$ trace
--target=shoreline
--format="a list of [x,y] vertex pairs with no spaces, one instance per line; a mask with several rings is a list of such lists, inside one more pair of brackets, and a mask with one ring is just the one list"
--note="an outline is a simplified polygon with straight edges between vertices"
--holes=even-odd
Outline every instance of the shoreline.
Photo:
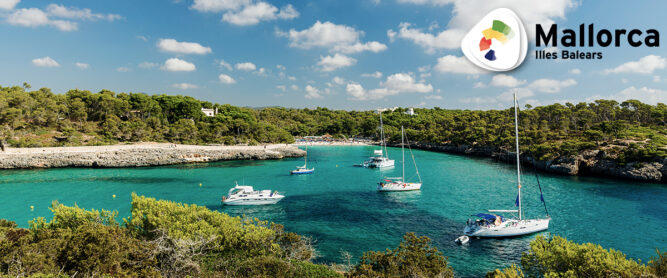
[[29,148],[10,148],[0,153],[0,169],[62,168],[69,167],[114,168],[127,167],[140,167],[209,162],[227,160],[256,160],[279,159],[290,157],[301,157],[305,155],[305,151],[301,150],[294,146],[286,144],[277,144],[250,146],[212,146],[186,145],[166,143],[139,143],[135,144],[98,146],[59,147]]

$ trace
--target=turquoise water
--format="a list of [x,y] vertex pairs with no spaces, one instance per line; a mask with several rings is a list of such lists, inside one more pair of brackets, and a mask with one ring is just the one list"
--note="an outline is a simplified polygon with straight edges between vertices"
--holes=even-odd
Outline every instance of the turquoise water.
[[[49,205],[53,199],[67,205],[77,204],[81,207],[117,210],[122,218],[129,215],[131,192],[158,198],[202,205],[234,215],[248,215],[284,224],[288,230],[313,237],[320,255],[318,262],[341,262],[341,251],[347,251],[358,257],[366,250],[382,250],[397,246],[403,234],[409,231],[428,236],[449,259],[459,276],[478,276],[490,270],[517,262],[534,236],[499,240],[472,240],[468,246],[458,246],[452,241],[460,235],[468,216],[489,209],[512,209],[516,194],[515,171],[512,165],[497,163],[490,160],[422,151],[414,151],[424,183],[420,192],[377,193],[376,184],[382,176],[400,176],[400,149],[389,149],[390,156],[396,160],[396,167],[388,170],[357,168],[353,164],[360,163],[372,153],[373,147],[359,146],[329,147],[309,147],[309,165],[317,168],[314,175],[290,176],[288,171],[303,163],[302,159],[288,159],[277,161],[236,161],[148,168],[108,169],[91,169],[79,168],[36,170],[14,170],[0,171],[0,218],[11,219],[26,228],[29,219],[40,216],[50,217]],[[653,255],[655,248],[667,249],[667,187],[660,185],[584,177],[566,177],[541,174],[540,178],[552,220],[549,231],[577,242],[592,242],[623,251],[630,257],[645,261]],[[233,186],[235,180],[263,189],[272,189],[284,192],[287,197],[276,205],[256,207],[220,207],[220,197]],[[523,203],[527,217],[543,217],[544,213],[533,173],[527,170],[524,176]],[[406,168],[407,177],[415,176],[411,161]]]

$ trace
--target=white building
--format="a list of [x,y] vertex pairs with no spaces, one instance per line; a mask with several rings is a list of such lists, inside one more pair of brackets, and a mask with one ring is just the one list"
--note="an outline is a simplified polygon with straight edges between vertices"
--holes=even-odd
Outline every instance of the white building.
[[206,116],[210,117],[214,117],[218,112],[217,106],[215,109],[213,109],[201,108],[201,110]]
[[405,113],[411,116],[413,116],[417,114],[414,112],[414,108],[408,108],[408,109]]

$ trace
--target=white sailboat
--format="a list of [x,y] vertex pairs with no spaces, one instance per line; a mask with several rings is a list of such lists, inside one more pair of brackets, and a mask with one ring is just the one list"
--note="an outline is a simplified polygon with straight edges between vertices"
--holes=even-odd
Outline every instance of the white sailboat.
[[374,156],[369,158],[369,160],[365,161],[362,165],[363,167],[372,168],[378,168],[393,167],[396,161],[389,159],[387,149],[384,131],[383,128],[382,116],[382,112],[380,112],[380,128],[381,144],[379,150],[374,150]]
[[297,169],[290,171],[291,174],[299,175],[300,174],[311,174],[314,172],[315,168],[308,169],[307,166],[307,144],[306,147],[306,153],[304,156],[304,165],[302,166],[297,166]]
[[[541,219],[524,219],[521,203],[521,182],[520,157],[518,127],[518,104],[516,98],[516,94],[514,94],[516,151],[517,173],[518,194],[516,201],[517,210],[487,210],[491,213],[518,213],[518,218],[506,218],[496,214],[480,213],[474,216],[481,218],[475,221],[469,219],[464,230],[464,234],[468,236],[481,237],[506,237],[519,236],[547,230],[549,225],[550,218],[547,212],[547,218]],[[541,195],[542,203],[544,200]]]
[[419,179],[419,183],[405,182],[405,154],[404,150],[405,142],[405,133],[403,127],[401,128],[402,138],[402,176],[395,178],[385,178],[382,182],[378,183],[377,191],[407,191],[420,190],[422,183],[414,157],[410,148],[410,153],[412,157],[414,165],[415,165],[416,173]]

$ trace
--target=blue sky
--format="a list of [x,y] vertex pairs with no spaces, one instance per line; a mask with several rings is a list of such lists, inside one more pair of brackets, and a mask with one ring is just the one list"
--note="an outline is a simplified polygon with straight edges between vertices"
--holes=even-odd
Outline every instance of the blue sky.
[[[48,87],[58,94],[74,88],[96,91],[107,89],[117,92],[144,92],[150,94],[182,94],[214,102],[245,106],[322,107],[363,110],[394,106],[475,109],[496,109],[512,106],[509,91],[516,88],[523,103],[541,105],[567,101],[576,102],[602,98],[622,100],[633,98],[653,104],[667,101],[666,53],[663,47],[630,47],[624,40],[621,47],[556,49],[558,50],[603,51],[603,60],[548,61],[534,59],[533,25],[557,23],[559,28],[577,29],[580,24],[594,23],[597,28],[616,29],[667,30],[667,21],[662,20],[667,1],[638,1],[630,5],[625,1],[519,0],[386,0],[330,1],[214,0],[146,1],[114,0],[80,1],[0,0],[0,84],[4,86],[18,85],[28,81],[34,88]],[[459,46],[462,36],[487,13],[496,7],[509,7],[521,17],[531,38],[526,61],[517,70],[500,74],[480,71],[464,58]]]

